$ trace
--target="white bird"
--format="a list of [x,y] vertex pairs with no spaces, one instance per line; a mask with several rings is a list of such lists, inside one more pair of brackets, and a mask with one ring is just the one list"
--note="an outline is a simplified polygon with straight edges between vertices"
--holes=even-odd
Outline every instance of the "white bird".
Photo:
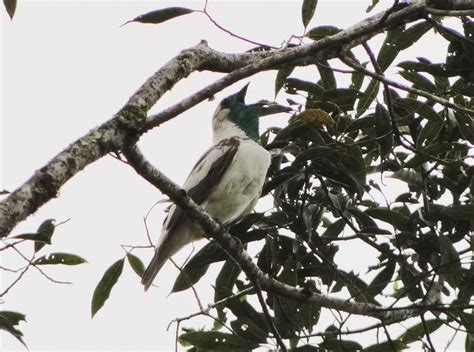
[[[270,162],[270,153],[259,144],[259,117],[262,116],[292,110],[275,103],[266,101],[261,101],[254,104],[246,105],[244,101],[248,84],[237,93],[222,100],[215,111],[212,121],[213,133],[213,146],[205,152],[195,165],[184,184],[183,188],[194,201],[199,204],[214,218],[223,224],[228,224],[242,216],[251,212],[258,201]],[[190,220],[180,208],[173,204],[170,208],[167,216],[164,221],[160,238],[153,257],[142,278],[142,284],[148,289],[164,263],[185,245],[205,236],[199,225]]]

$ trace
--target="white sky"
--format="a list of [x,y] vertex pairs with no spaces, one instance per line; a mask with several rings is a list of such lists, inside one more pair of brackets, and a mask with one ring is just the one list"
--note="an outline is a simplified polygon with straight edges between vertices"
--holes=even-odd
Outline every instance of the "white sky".
[[[132,24],[119,28],[125,21],[152,10],[174,5],[200,9],[204,2],[119,1],[49,2],[19,0],[17,12],[12,23],[1,10],[2,108],[0,158],[1,172],[0,189],[13,190],[63,148],[89,130],[105,121],[121,108],[131,94],[157,69],[181,50],[206,39],[214,49],[230,52],[242,52],[252,46],[231,37],[215,28],[202,14],[192,14],[158,25]],[[189,291],[167,297],[178,271],[168,264],[155,281],[161,286],[144,294],[138,278],[127,265],[109,300],[94,319],[90,320],[90,303],[93,290],[107,268],[124,254],[120,244],[146,244],[143,216],[162,195],[137,176],[131,169],[110,157],[106,157],[87,168],[67,183],[58,197],[17,227],[13,233],[33,232],[44,219],[54,218],[59,222],[71,218],[69,222],[56,229],[52,247],[43,249],[41,253],[68,252],[83,256],[90,263],[74,267],[51,267],[45,269],[54,279],[72,281],[74,285],[59,285],[48,281],[32,269],[6,298],[0,309],[26,313],[28,322],[20,327],[31,351],[71,350],[170,350],[174,348],[175,326],[166,331],[167,324],[174,318],[185,316],[199,309]],[[211,143],[210,118],[217,102],[205,102],[142,137],[141,145],[149,160],[178,183],[182,183],[194,162]],[[211,1],[208,9],[220,24],[240,35],[261,42],[277,46],[292,35],[302,33],[300,1],[225,2]],[[369,1],[320,1],[316,14],[310,26],[328,24],[346,27],[363,18]],[[197,73],[179,84],[157,104],[153,112],[178,101],[221,76],[217,74]],[[273,98],[275,73],[265,73],[252,78],[247,101]],[[197,286],[204,304],[212,302],[213,292],[209,285],[216,276],[211,274]],[[149,224],[154,238],[159,234],[164,205],[160,205],[151,213]],[[23,350],[15,339],[4,333],[0,333],[1,350]],[[264,119],[262,126],[283,125],[287,116]],[[11,266],[22,264],[18,256],[11,255],[2,259],[2,265]],[[238,83],[217,96],[217,101],[236,91],[244,83]],[[198,318],[182,325],[197,328],[210,320]],[[438,46],[433,54],[441,60],[446,51]],[[5,288],[13,277],[4,273],[1,285]],[[147,261],[152,252],[148,251],[135,252]],[[179,257],[183,260],[190,252],[185,250]],[[353,262],[362,262],[359,255]]]

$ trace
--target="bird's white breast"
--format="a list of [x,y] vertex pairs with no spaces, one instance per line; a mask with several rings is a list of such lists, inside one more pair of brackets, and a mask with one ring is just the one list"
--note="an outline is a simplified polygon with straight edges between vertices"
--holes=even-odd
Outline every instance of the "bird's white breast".
[[202,205],[211,215],[223,223],[228,223],[251,211],[259,197],[270,162],[270,155],[268,151],[252,140],[246,139],[240,139],[240,144],[237,152],[231,164],[224,174],[220,182],[216,184],[206,200]]

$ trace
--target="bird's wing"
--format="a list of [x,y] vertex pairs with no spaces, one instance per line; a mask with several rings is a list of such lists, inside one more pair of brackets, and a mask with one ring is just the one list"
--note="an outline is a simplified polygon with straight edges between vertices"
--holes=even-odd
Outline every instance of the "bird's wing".
[[[187,191],[187,195],[198,204],[201,204],[207,197],[226,171],[234,158],[240,143],[237,138],[229,138],[221,141],[217,144],[211,147],[198,161],[193,168],[183,187]],[[174,207],[174,211],[169,213],[165,222],[165,231],[172,232],[173,228],[183,221],[185,214],[179,207]]]

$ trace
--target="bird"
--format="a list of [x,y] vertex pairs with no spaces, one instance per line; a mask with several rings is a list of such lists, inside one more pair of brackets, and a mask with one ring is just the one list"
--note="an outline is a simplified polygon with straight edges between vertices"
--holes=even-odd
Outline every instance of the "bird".
[[[183,186],[188,196],[198,204],[216,220],[225,225],[230,223],[251,212],[259,199],[271,160],[270,153],[259,143],[259,117],[282,112],[288,112],[292,109],[264,99],[253,104],[245,105],[245,98],[249,83],[237,92],[223,99],[218,105],[212,117],[213,145],[205,152],[192,169]],[[198,224],[194,222],[176,205],[172,204],[163,223],[161,234],[152,259],[142,277],[142,283],[146,291],[152,284],[156,276],[166,261],[187,244],[204,237],[204,233]]]

